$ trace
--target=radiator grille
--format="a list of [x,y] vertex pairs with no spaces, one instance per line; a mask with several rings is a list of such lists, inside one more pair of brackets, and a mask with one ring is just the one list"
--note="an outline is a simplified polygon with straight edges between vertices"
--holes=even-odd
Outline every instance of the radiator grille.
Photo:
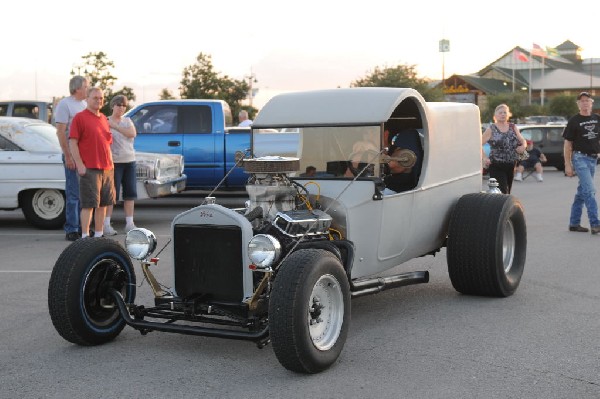
[[241,301],[243,297],[243,282],[242,233],[239,226],[187,225],[176,225],[174,229],[175,281],[175,286],[177,293],[180,297],[187,298],[201,296],[211,300],[230,301]]

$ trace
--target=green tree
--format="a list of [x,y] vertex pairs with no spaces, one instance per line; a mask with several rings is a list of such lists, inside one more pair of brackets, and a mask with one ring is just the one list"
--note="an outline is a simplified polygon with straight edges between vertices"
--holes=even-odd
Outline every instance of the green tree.
[[163,88],[160,93],[159,96],[160,100],[170,100],[175,99],[175,97],[169,89],[165,88]]
[[112,74],[112,70],[115,66],[114,62],[108,58],[107,53],[101,52],[91,52],[86,55],[82,56],[83,63],[82,67],[87,73],[87,77],[90,82],[90,86],[96,86],[103,90],[105,98],[105,103],[101,110],[106,116],[112,113],[109,106],[110,99],[118,94],[126,95],[128,101],[135,101],[136,97],[132,88],[125,86],[121,89],[117,91],[112,90],[117,78]]
[[[212,58],[209,54],[200,53],[196,59],[196,63],[184,68],[182,74],[182,79],[180,83],[180,95],[182,99],[220,99],[226,101],[230,106],[235,119],[242,108],[242,101],[247,97],[249,90],[249,85],[246,81],[233,79],[226,75],[222,75],[214,69],[212,62]],[[252,116],[257,109],[245,107]]]
[[410,88],[417,90],[427,101],[443,101],[443,92],[441,88],[432,87],[431,80],[419,77],[415,65],[404,64],[393,67],[375,67],[373,71],[366,76],[351,83],[351,87],[387,87]]
[[568,118],[578,113],[578,108],[574,96],[570,95],[561,94],[553,97],[549,100],[548,108],[551,114],[554,115],[563,116]]
[[525,99],[525,95],[519,92],[512,93],[503,93],[496,95],[492,95],[488,96],[488,105],[486,109],[482,111],[481,118],[482,122],[492,122],[495,109],[499,104],[507,104],[512,115],[511,120],[515,121],[520,118],[527,116],[526,111],[523,105]]

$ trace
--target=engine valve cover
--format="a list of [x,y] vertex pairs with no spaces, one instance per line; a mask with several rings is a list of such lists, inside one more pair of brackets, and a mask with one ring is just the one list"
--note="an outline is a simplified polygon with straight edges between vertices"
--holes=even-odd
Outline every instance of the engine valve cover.
[[292,211],[280,212],[277,213],[273,225],[284,234],[293,237],[300,237],[304,235],[318,235],[327,234],[332,222],[332,217],[326,213],[320,210],[290,210]]

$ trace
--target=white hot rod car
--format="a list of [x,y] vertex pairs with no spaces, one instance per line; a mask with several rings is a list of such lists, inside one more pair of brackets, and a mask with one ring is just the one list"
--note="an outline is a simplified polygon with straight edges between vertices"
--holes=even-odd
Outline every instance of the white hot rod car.
[[[371,294],[390,288],[428,282],[428,272],[411,270],[403,264],[413,258],[434,254],[445,247],[451,285],[462,294],[505,297],[514,293],[520,282],[526,258],[526,222],[521,204],[514,196],[482,192],[480,115],[475,104],[427,103],[416,90],[397,88],[355,88],[282,94],[271,99],[256,117],[252,129],[292,129],[300,135],[296,157],[266,154],[255,141],[251,154],[238,156],[249,176],[246,188],[250,199],[244,209],[227,209],[210,196],[203,204],[178,215],[172,222],[173,288],[166,290],[149,269],[159,261],[151,256],[157,245],[153,232],[138,228],[127,233],[124,247],[109,238],[88,238],[77,241],[67,247],[55,264],[49,286],[49,310],[55,329],[68,341],[82,345],[97,345],[114,339],[127,324],[143,333],[158,331],[255,341],[260,348],[270,342],[281,365],[298,373],[320,372],[334,363],[342,351],[350,325],[351,298]],[[135,304],[136,278],[131,258],[141,260],[141,270],[154,292],[153,306]],[[385,188],[391,160],[406,166],[405,188],[395,193]],[[385,151],[393,145],[401,152],[391,157]],[[301,174],[310,166],[311,173]]]
[[[62,227],[65,221],[65,177],[61,150],[54,126],[39,120],[19,117],[0,117],[0,210],[21,209],[27,221],[34,226],[44,229],[56,229]],[[183,157],[179,155],[171,155],[136,152],[136,167],[138,199],[154,198],[184,191],[187,177],[183,173]]]

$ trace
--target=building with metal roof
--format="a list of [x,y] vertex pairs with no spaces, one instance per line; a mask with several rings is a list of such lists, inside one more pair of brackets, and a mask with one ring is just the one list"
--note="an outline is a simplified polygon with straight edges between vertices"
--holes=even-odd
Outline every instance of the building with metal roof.
[[555,47],[543,49],[539,46],[529,49],[516,46],[476,73],[469,75],[453,75],[442,81],[446,100],[461,102],[473,102],[481,107],[487,105],[487,96],[519,91],[525,93],[529,104],[544,105],[551,98],[556,95],[563,94],[576,96],[580,91],[588,91],[595,97],[600,95],[600,58],[582,59],[581,54],[581,48],[569,40]]

